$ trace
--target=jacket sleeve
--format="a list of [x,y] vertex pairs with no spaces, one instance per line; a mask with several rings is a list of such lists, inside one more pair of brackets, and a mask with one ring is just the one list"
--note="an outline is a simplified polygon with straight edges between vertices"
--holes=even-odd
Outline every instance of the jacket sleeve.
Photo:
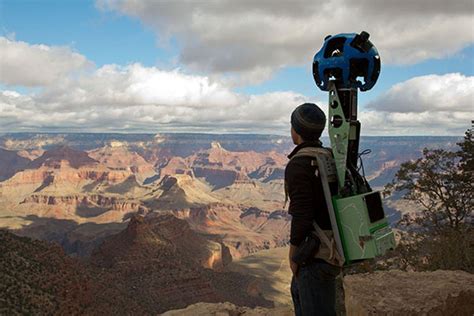
[[313,225],[315,206],[314,193],[315,177],[313,172],[306,166],[302,162],[295,159],[289,162],[285,171],[285,179],[288,190],[288,194],[290,201],[289,210],[289,214],[292,215],[290,235],[290,244],[293,245],[298,246],[313,229]]
[[291,223],[290,238],[290,244],[295,246],[299,246],[301,243],[309,234],[313,229],[312,223],[312,219],[310,220],[293,216],[292,219]]

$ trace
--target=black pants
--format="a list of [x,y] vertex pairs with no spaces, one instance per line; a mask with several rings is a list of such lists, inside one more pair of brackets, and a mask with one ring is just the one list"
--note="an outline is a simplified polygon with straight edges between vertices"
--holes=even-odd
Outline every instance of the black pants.
[[342,270],[340,268],[329,264],[321,259],[313,259],[309,264],[300,267],[296,277],[293,276],[291,284],[291,293],[296,316],[331,315],[336,315],[336,278]]

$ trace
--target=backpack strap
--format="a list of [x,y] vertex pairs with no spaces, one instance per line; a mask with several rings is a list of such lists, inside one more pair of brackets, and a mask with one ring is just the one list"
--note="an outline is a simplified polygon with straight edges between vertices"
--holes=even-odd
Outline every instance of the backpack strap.
[[315,158],[312,162],[312,166],[318,166],[317,158],[324,160],[327,169],[328,181],[331,182],[337,182],[337,171],[335,163],[333,156],[332,150],[328,148],[316,147],[305,147],[298,151],[292,158],[304,156]]
[[337,266],[344,266],[344,260],[341,255],[337,249],[337,246],[332,231],[325,231],[320,228],[316,221],[313,221],[313,227],[315,228],[316,234],[326,247],[329,251],[329,254],[321,254],[320,256],[316,255],[316,256],[326,260],[327,262]]
[[[337,172],[335,163],[332,152],[331,148],[317,147],[306,147],[299,150],[289,161],[297,157],[307,157],[316,158],[312,162],[312,166],[317,166],[317,161],[316,157],[318,156],[326,162],[328,178],[329,182],[337,182]],[[285,196],[285,200],[283,206],[284,210],[289,199],[288,186],[286,180],[284,184]],[[319,176],[319,172],[316,168],[316,176]]]
[[[337,182],[337,172],[333,155],[331,149],[318,147],[306,147],[299,150],[292,158],[305,156],[315,158],[312,161],[312,166],[316,166],[315,176],[319,176],[320,174],[318,160],[326,169],[325,175],[328,182]],[[332,230],[322,230],[315,220],[312,225],[315,229],[315,233],[324,245],[325,247],[321,249],[316,256],[325,260],[329,263],[338,266],[344,266],[345,259],[339,251]],[[285,180],[285,207],[288,200],[288,187]]]

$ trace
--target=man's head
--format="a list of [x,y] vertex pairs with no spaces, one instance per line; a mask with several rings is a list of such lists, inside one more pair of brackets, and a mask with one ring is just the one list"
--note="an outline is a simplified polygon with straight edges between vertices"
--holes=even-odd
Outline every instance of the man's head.
[[296,108],[293,112],[291,116],[291,134],[293,141],[297,145],[304,141],[313,141],[319,139],[324,128],[326,123],[326,117],[324,113],[316,104],[310,103],[304,103]]

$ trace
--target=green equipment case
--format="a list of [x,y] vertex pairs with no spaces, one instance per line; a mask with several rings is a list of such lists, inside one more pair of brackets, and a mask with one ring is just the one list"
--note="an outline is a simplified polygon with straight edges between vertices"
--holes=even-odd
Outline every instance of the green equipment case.
[[[358,141],[360,126],[353,124],[347,119],[341,104],[335,83],[330,83],[329,90],[329,117],[331,121],[329,125],[329,133],[333,155],[333,159],[329,159],[319,156],[317,160],[327,203],[337,248],[343,258],[346,265],[365,259],[370,259],[384,254],[390,249],[395,249],[395,237],[383,210],[381,195],[379,191],[370,191],[357,194],[358,189],[351,178],[347,166],[349,153],[350,141]],[[329,187],[329,181],[337,181],[340,189],[337,195],[332,194]],[[351,97],[356,98],[356,91]],[[357,99],[350,101],[354,104]],[[348,186],[352,190],[347,190]]]
[[359,195],[343,198],[333,197],[332,201],[334,208],[340,236],[342,241],[342,246],[347,264],[359,260],[373,258],[377,256],[383,255],[386,251],[395,247],[395,242],[394,235],[385,217],[379,192],[375,191]]

